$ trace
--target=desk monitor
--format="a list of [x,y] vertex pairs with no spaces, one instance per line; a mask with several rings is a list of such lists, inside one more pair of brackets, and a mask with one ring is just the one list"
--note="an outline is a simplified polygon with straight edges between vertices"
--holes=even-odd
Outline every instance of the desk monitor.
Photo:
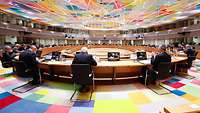
[[108,61],[119,61],[120,59],[120,52],[108,52]]
[[44,58],[45,61],[50,61],[52,58],[52,56],[50,55],[46,55]]
[[52,59],[59,60],[61,53],[62,52],[52,52]]
[[147,60],[147,56],[146,52],[137,52],[137,59],[140,60]]

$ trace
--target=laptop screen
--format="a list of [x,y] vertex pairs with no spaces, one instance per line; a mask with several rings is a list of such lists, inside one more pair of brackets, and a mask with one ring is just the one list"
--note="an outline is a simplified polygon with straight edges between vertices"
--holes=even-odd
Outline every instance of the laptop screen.
[[137,59],[140,60],[146,60],[147,58],[146,52],[137,52]]
[[46,55],[44,59],[47,60],[51,60],[52,56],[50,55]]
[[120,59],[120,52],[108,52],[108,61],[119,61]]

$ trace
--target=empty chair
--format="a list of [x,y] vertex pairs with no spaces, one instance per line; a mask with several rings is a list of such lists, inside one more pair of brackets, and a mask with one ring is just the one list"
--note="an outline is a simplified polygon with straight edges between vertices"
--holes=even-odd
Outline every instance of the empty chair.
[[92,72],[91,67],[89,64],[72,64],[71,66],[71,70],[72,78],[74,85],[74,90],[75,90],[73,94],[70,99],[71,101],[73,97],[76,92],[76,84],[84,85],[88,85],[92,84],[92,89],[90,97],[90,101],[91,99],[91,98],[94,88],[94,76]]

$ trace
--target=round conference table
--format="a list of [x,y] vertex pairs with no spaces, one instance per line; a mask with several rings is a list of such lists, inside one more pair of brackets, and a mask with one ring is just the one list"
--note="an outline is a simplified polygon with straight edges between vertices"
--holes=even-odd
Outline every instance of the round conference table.
[[[97,66],[94,66],[92,67],[93,69],[95,80],[115,80],[136,78],[141,75],[142,69],[145,66],[149,66],[150,64],[150,59],[146,60],[121,59],[120,61],[105,61],[107,60],[99,61],[97,62]],[[68,78],[71,78],[70,74],[71,72],[71,68],[72,60],[74,59],[69,59],[65,61],[54,61],[42,62],[39,64],[39,68],[44,72],[46,72],[50,74],[52,76],[56,75]],[[182,62],[186,61],[187,59],[187,57],[183,57],[173,56],[172,59],[172,64],[175,64],[175,71],[176,69],[176,64]]]

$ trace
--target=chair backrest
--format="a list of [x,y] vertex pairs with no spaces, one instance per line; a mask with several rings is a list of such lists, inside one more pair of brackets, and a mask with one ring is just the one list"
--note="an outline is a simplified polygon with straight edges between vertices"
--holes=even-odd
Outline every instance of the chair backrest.
[[85,85],[90,84],[91,84],[92,80],[89,76],[89,75],[91,72],[91,68],[89,64],[72,64],[71,67],[71,72],[73,76],[72,78],[74,83],[79,84]]
[[158,80],[162,80],[168,78],[172,75],[171,72],[171,62],[161,62],[163,63],[159,63],[158,68]]
[[19,76],[24,77],[28,77],[27,72],[26,73],[27,68],[26,64],[22,61],[13,61],[13,66],[14,66],[16,70],[16,74]]

